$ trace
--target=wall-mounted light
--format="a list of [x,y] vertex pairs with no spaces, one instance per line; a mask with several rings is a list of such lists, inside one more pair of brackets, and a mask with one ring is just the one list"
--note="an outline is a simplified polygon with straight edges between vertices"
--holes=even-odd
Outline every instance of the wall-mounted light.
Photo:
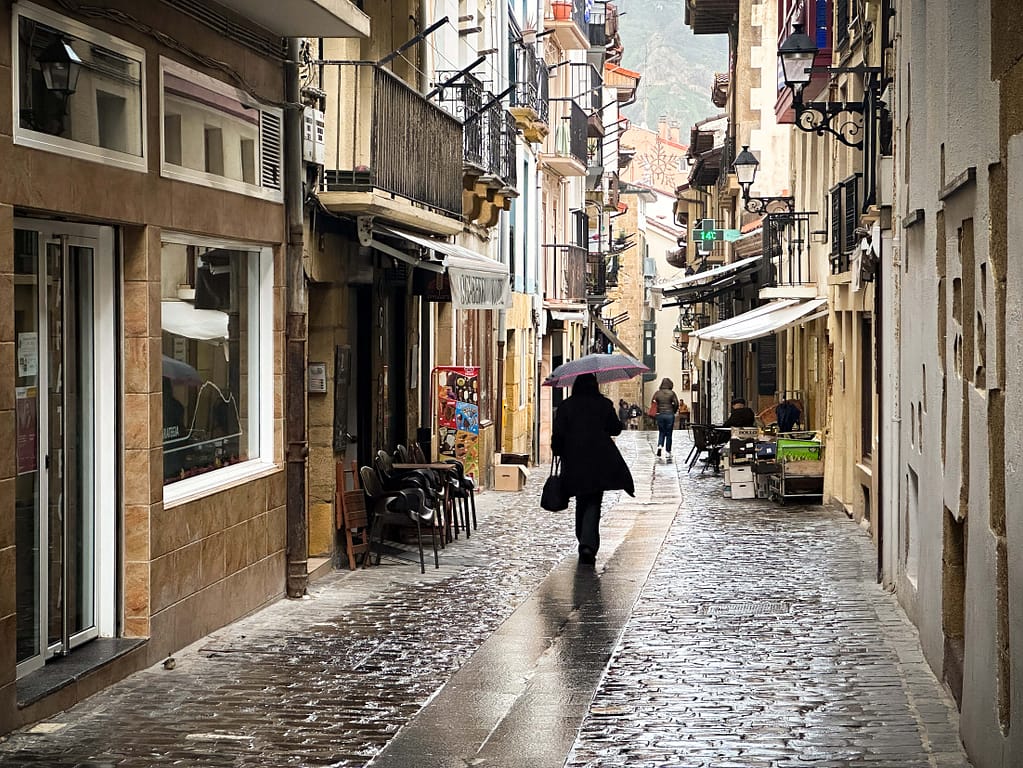
[[863,148],[863,121],[865,109],[863,102],[803,102],[802,95],[814,72],[871,74],[880,72],[880,68],[863,66],[849,67],[814,67],[813,62],[819,51],[812,39],[804,33],[802,24],[793,24],[793,31],[779,47],[778,54],[785,83],[792,91],[794,108],[796,116],[795,125],[801,130],[819,135],[830,134],[846,145],[855,148]]
[[750,195],[750,190],[755,180],[760,161],[749,150],[748,145],[744,145],[742,151],[736,156],[732,167],[742,192],[745,209],[749,212],[759,214],[792,213],[794,209],[794,198],[790,196],[754,197]]

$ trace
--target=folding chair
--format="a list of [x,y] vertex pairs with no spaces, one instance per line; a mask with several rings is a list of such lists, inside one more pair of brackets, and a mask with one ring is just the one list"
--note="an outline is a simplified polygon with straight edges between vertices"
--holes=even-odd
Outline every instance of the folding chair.
[[[356,464],[353,460],[350,469],[345,469],[343,464],[339,462],[336,466],[336,479],[335,502],[336,524],[338,530],[344,532],[345,549],[350,570],[355,570],[358,560],[358,556],[362,554],[361,565],[366,568],[370,563],[370,559],[367,555],[371,550],[370,529],[365,495],[360,487]],[[348,475],[351,475],[353,488],[348,488]]]

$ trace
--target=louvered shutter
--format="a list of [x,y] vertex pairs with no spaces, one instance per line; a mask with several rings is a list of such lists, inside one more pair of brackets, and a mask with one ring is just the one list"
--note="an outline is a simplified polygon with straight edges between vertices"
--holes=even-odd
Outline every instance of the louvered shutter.
[[260,183],[263,188],[278,191],[282,190],[282,117],[280,113],[268,110],[260,110],[260,156],[261,168]]

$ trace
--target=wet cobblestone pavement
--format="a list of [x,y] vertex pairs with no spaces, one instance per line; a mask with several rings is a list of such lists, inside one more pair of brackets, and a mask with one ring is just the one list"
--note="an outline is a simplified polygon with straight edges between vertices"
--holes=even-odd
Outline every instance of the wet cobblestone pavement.
[[[211,635],[176,655],[176,669],[145,669],[67,712],[0,742],[0,765],[57,768],[116,766],[303,766],[478,765],[599,767],[786,768],[845,766],[964,768],[954,708],[923,661],[914,631],[895,603],[873,583],[871,542],[845,515],[817,507],[779,507],[767,502],[722,499],[720,478],[685,474],[684,467],[655,461],[649,444],[656,432],[628,432],[618,441],[637,479],[637,499],[608,493],[598,565],[582,573],[575,564],[571,513],[551,514],[537,509],[543,469],[534,470],[524,493],[479,495],[480,530],[441,552],[441,568],[421,576],[415,554],[386,558],[380,568],[332,574],[312,584],[307,600],[282,602]],[[556,639],[563,636],[587,649],[582,657],[562,658]],[[547,695],[551,711],[529,705]],[[432,734],[432,743],[417,741],[420,730]]]

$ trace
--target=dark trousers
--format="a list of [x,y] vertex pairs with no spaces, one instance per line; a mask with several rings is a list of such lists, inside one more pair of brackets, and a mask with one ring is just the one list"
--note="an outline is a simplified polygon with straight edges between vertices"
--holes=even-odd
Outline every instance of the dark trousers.
[[674,426],[675,418],[674,414],[658,414],[656,418],[656,422],[658,430],[658,447],[664,446],[666,452],[670,453],[672,446],[672,433]]
[[593,493],[577,494],[576,499],[576,518],[575,531],[580,550],[584,547],[589,548],[595,555],[599,549],[600,543],[599,527],[603,492],[598,491]]

